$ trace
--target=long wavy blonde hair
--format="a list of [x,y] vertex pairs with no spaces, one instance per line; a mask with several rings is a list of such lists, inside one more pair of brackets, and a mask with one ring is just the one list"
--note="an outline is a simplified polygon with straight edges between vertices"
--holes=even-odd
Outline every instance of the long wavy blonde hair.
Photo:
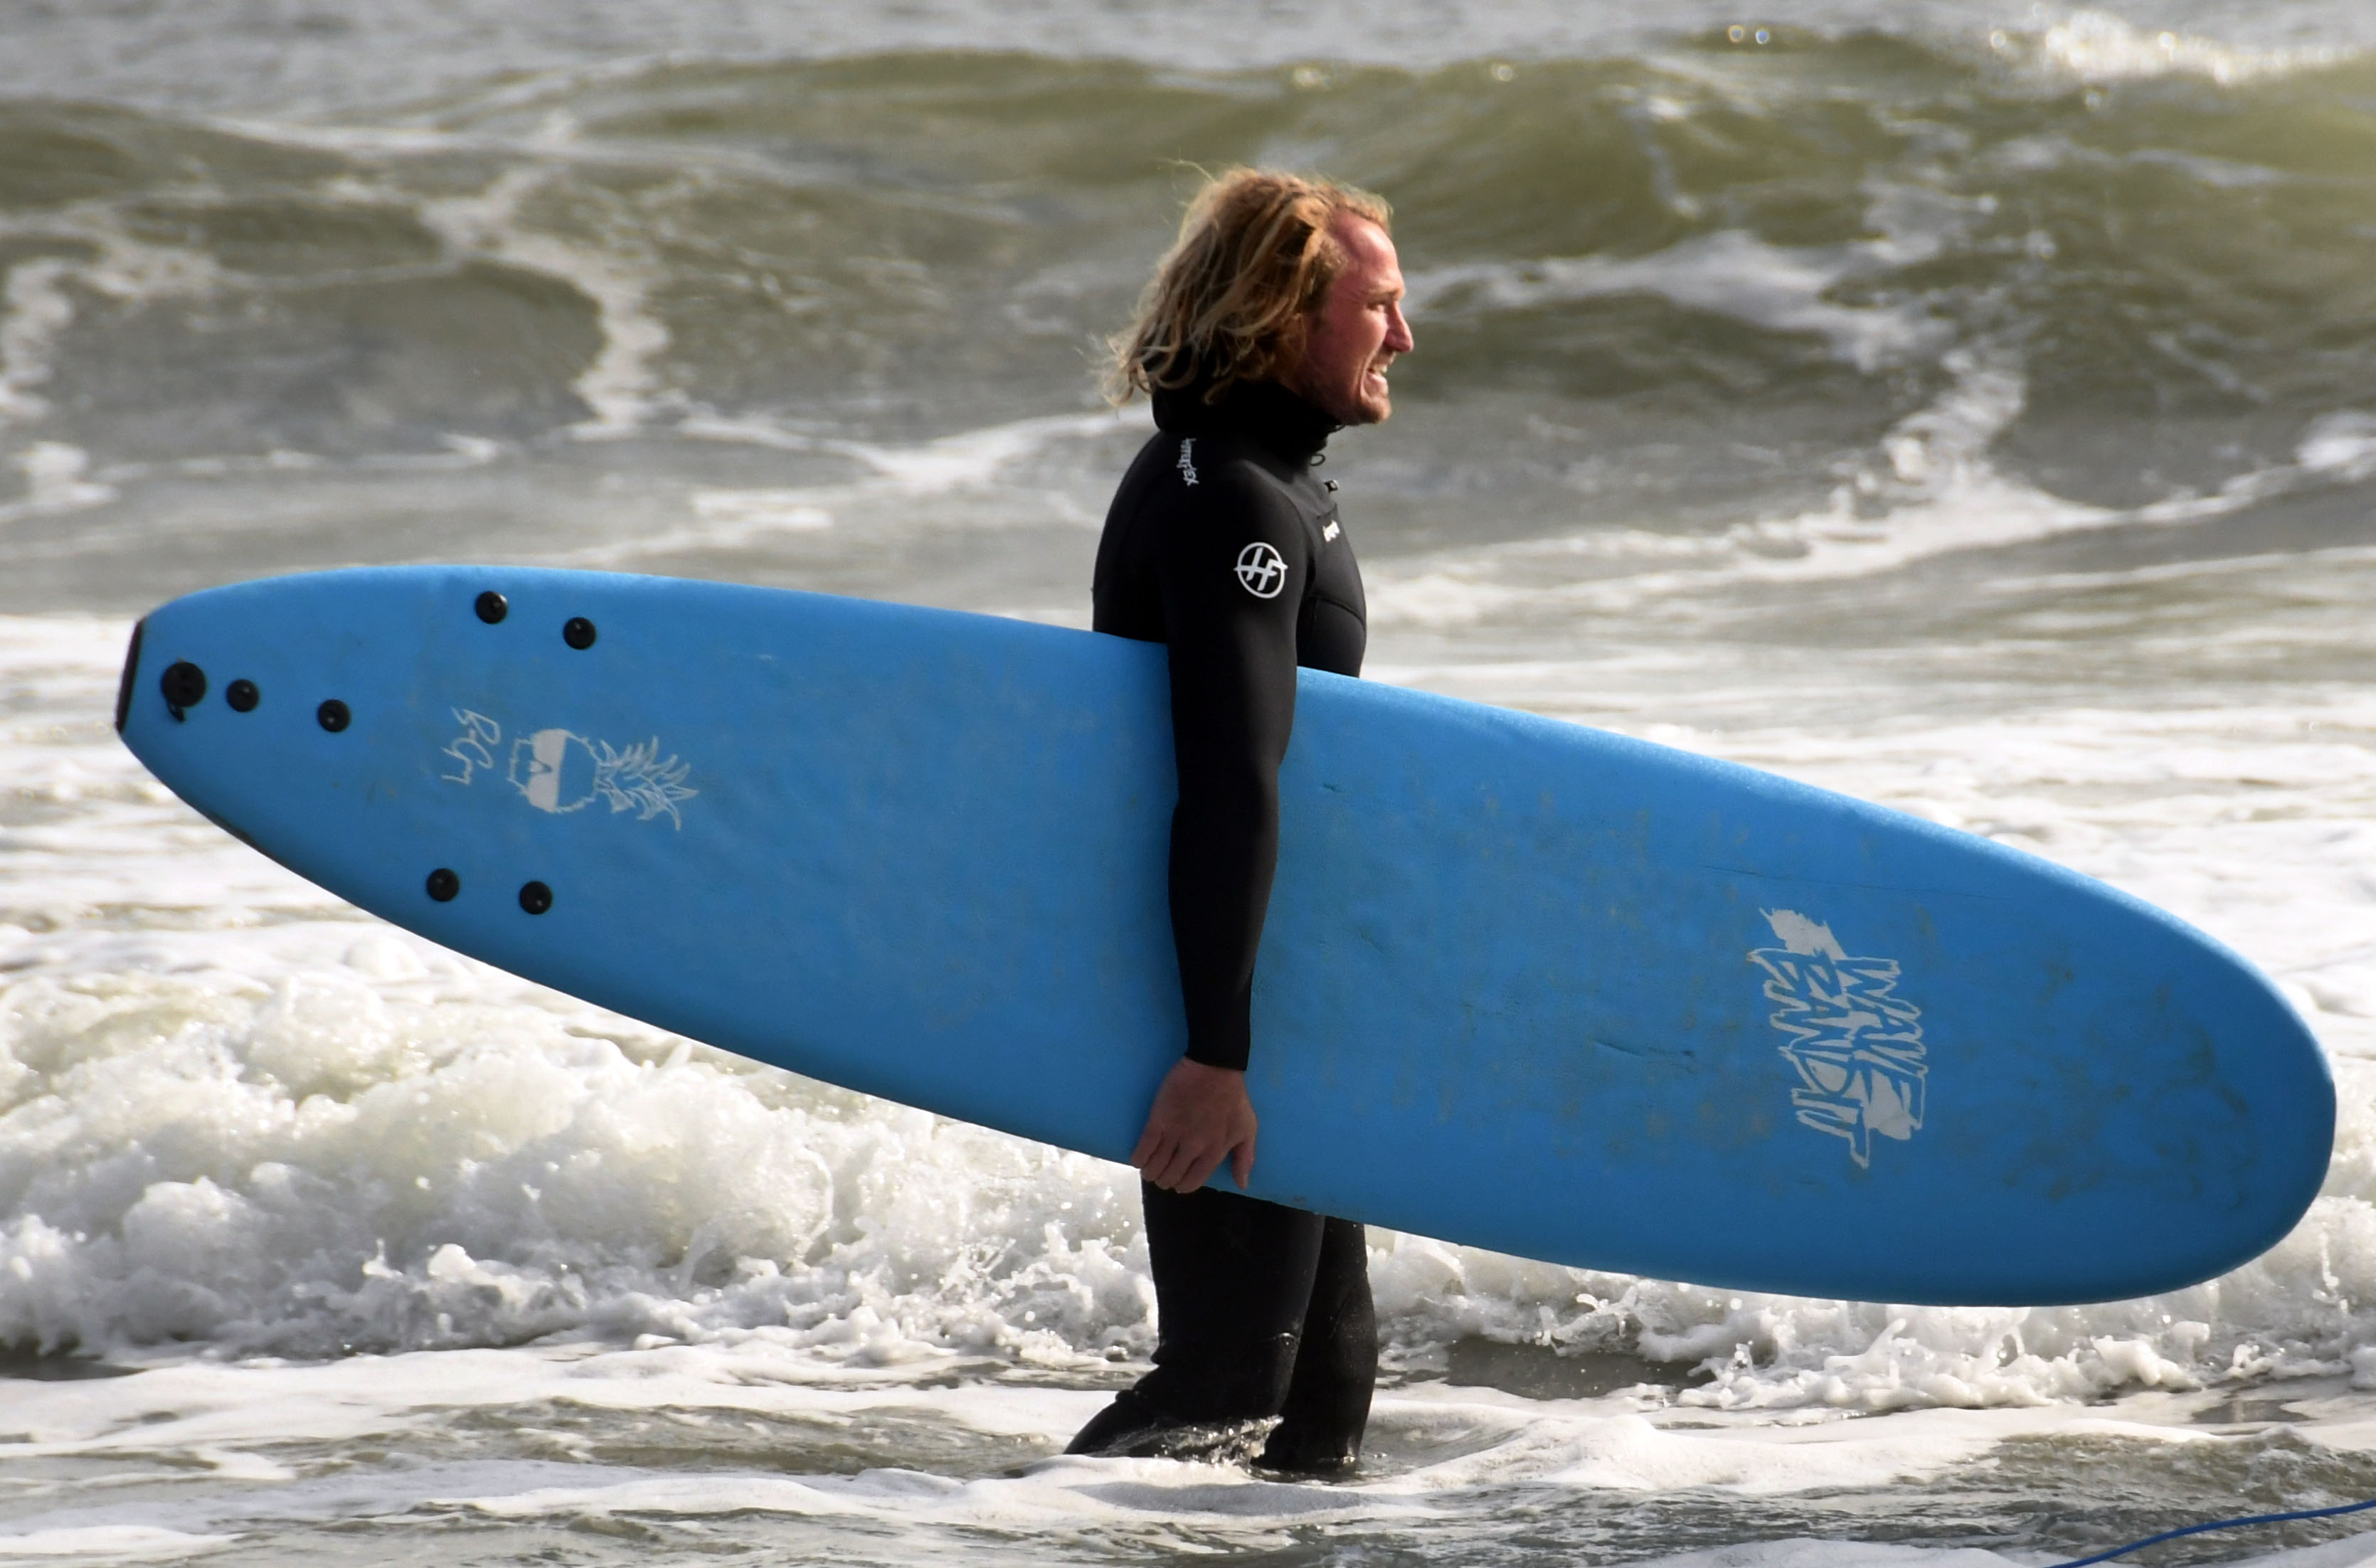
[[1307,319],[1350,259],[1328,232],[1333,220],[1348,213],[1386,227],[1391,209],[1380,196],[1327,180],[1240,167],[1208,180],[1188,205],[1176,243],[1160,261],[1127,328],[1108,340],[1112,354],[1103,378],[1107,398],[1118,406],[1140,393],[1201,385],[1206,402],[1217,402],[1238,382],[1277,379],[1293,371],[1302,353]]

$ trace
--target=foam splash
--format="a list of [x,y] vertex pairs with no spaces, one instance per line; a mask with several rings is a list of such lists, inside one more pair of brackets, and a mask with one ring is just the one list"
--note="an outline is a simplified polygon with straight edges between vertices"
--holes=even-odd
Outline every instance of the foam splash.
[[[680,422],[679,432],[701,440],[846,457],[862,471],[855,481],[798,488],[697,488],[687,497],[692,520],[624,539],[568,550],[554,558],[569,565],[614,566],[695,552],[746,548],[781,535],[825,532],[854,515],[904,510],[907,503],[992,489],[1016,469],[1067,444],[1095,440],[1141,426],[1143,410],[1040,416],[964,431],[916,443],[871,442],[793,431],[765,418],[695,413]],[[1051,496],[1038,496],[1039,504],[1016,514],[993,511],[967,518],[974,526],[1009,521],[1035,527],[1052,521],[1083,529],[1098,519]]]
[[464,257],[481,257],[556,279],[592,303],[596,313],[600,342],[591,361],[570,386],[592,415],[569,430],[582,439],[612,439],[633,434],[663,410],[683,406],[663,384],[655,364],[671,342],[668,326],[647,306],[647,293],[662,271],[648,256],[639,257],[629,235],[611,235],[607,247],[580,244],[524,220],[524,211],[564,167],[536,160],[507,171],[476,195],[421,202],[420,219]]
[[[1213,1466],[1054,1457],[1054,1449],[1105,1397],[1093,1390],[815,1380],[763,1346],[610,1352],[462,1352],[295,1366],[172,1364],[108,1384],[36,1386],[16,1400],[0,1455],[42,1463],[175,1460],[184,1484],[112,1503],[47,1503],[0,1535],[0,1552],[105,1539],[101,1531],[172,1533],[226,1544],[245,1531],[369,1518],[377,1529],[451,1526],[457,1513],[519,1527],[588,1521],[626,1534],[636,1520],[699,1521],[734,1532],[866,1529],[893,1562],[926,1560],[934,1537],[1022,1548],[1030,1561],[1112,1561],[1099,1544],[1166,1546],[1183,1529],[1241,1548],[1293,1547],[1298,1530],[1496,1529],[1517,1488],[1547,1503],[1609,1491],[1621,1507],[1656,1506],[1660,1494],[1690,1490],[1750,1509],[1812,1490],[1921,1480],[1977,1459],[2008,1430],[2052,1430],[2050,1419],[1984,1430],[1907,1417],[1889,1430],[1788,1431],[1698,1420],[1690,1428],[1660,1425],[1618,1402],[1541,1405],[1438,1384],[1383,1393],[1372,1428],[1400,1456],[1354,1485],[1293,1486]],[[582,1451],[562,1457],[541,1443],[461,1460],[424,1441],[456,1417],[523,1409],[564,1410],[581,1438],[638,1431],[632,1458]],[[971,1462],[934,1467],[872,1466],[849,1475],[804,1461],[835,1434],[906,1427],[933,1433],[941,1453]],[[314,1464],[310,1453],[429,1449],[412,1463]],[[775,1544],[829,1548],[826,1534]],[[1724,1538],[1701,1521],[1684,1538]]]
[[2293,462],[2275,462],[2234,476],[2206,493],[2185,493],[2128,508],[2069,501],[1997,470],[1989,447],[2023,410],[2026,384],[2015,357],[1955,350],[1941,361],[1951,378],[1937,398],[1893,426],[1818,508],[1692,533],[1620,527],[1405,558],[1372,570],[1372,618],[1383,625],[1444,630],[1509,618],[1652,612],[1752,586],[1827,582],[1890,574],[1937,558],[2127,527],[2186,528],[2213,523],[2280,497],[2347,487],[2376,474],[2376,423],[2358,410],[2336,410],[2311,420],[2298,441]]
[[1847,306],[1828,299],[1843,280],[1920,262],[1943,247],[1941,234],[1910,234],[1843,246],[1801,248],[1775,246],[1736,230],[1719,230],[1641,258],[1553,257],[1532,261],[1474,264],[1428,270],[1410,277],[1408,308],[1417,318],[1440,306],[1502,311],[1537,310],[1598,297],[1635,293],[1658,295],[1686,307],[1729,315],[1773,332],[1819,335],[1842,361],[1870,374],[1921,358],[1943,346],[1950,328],[1917,303],[1893,308]]
[[388,1000],[363,980],[316,974],[265,992],[137,977],[20,980],[0,998],[0,1342],[94,1348],[187,1338],[302,1354],[518,1342],[563,1330],[700,1338],[757,1326],[828,1359],[879,1362],[954,1350],[1069,1358],[1146,1348],[1143,1265],[1122,1174],[1093,1161],[743,1070],[680,1041],[656,1062],[535,1010]]
[[48,412],[48,404],[34,390],[53,374],[50,349],[74,315],[60,284],[69,268],[62,259],[25,263],[10,270],[0,297],[6,313],[0,316],[0,423],[25,422]]
[[2027,37],[2001,30],[1991,34],[1991,44],[2002,53],[2020,53],[2026,44],[2040,63],[2092,85],[2186,75],[2205,78],[2222,87],[2237,86],[2336,65],[2356,57],[2357,50],[2330,46],[2267,48],[2212,39],[2179,30],[2140,27],[2114,14],[2081,9]]
[[[1547,1403],[1434,1382],[1382,1390],[1370,1422],[1376,1461],[1354,1482],[1299,1486],[1209,1465],[1061,1457],[1054,1452],[1105,1395],[1032,1384],[821,1378],[764,1347],[463,1351],[308,1364],[165,1362],[129,1379],[15,1389],[0,1458],[70,1471],[140,1466],[141,1488],[45,1488],[0,1527],[0,1555],[299,1546],[310,1533],[370,1530],[374,1543],[490,1523],[510,1533],[564,1530],[587,1562],[635,1562],[677,1538],[801,1562],[845,1555],[854,1532],[879,1561],[1121,1562],[1175,1550],[1184,1536],[1205,1550],[1303,1556],[1319,1531],[1335,1555],[1408,1550],[1413,1533],[1467,1560],[1591,1559],[1737,1568],[2047,1562],[2120,1539],[2109,1521],[2071,1527],[2071,1491],[2121,1491],[2178,1470],[2262,1490],[2331,1476],[2340,1467],[2188,1429],[2179,1408],[2150,1420],[2076,1408],[1899,1414],[1884,1423],[1649,1410],[1629,1396]],[[2039,1489],[2017,1473],[2047,1443],[2090,1458],[2085,1479]],[[1890,1526],[1928,1495],[1953,1499],[1946,1519],[1931,1529]],[[2316,1549],[2275,1561],[2343,1564],[2359,1557]]]
[[1988,446],[2024,407],[2025,379],[2010,359],[1957,350],[1942,362],[1951,379],[1934,401],[1898,422],[1816,510],[1735,524],[1705,535],[1621,528],[1404,560],[1373,572],[1372,610],[1383,622],[1445,629],[1506,614],[1634,610],[1652,602],[1748,585],[1833,580],[1879,575],[1956,552],[1998,548],[2139,519],[2195,522],[2249,504],[2242,492],[2208,503],[2123,512],[2066,501],[2000,474],[1987,459]]
[[[56,214],[41,213],[0,219],[0,237],[24,244],[36,255],[7,268],[0,291],[0,427],[34,422],[53,411],[40,390],[55,374],[59,344],[77,319],[75,294],[80,291],[117,304],[144,304],[164,300],[207,298],[220,284],[222,273],[212,258],[196,250],[134,238],[115,216],[100,209],[77,208]],[[53,248],[81,255],[41,255],[39,250]]]
[[89,453],[60,442],[39,442],[25,449],[15,461],[26,481],[26,493],[22,501],[0,506],[0,525],[21,517],[72,511],[103,505],[116,498],[115,487],[87,477],[90,466]]

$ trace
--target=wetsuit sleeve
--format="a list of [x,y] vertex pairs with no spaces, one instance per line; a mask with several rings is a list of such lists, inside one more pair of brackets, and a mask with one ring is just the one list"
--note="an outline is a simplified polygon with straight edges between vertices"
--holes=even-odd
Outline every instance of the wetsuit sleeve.
[[1252,481],[1211,482],[1190,525],[1174,529],[1158,568],[1169,657],[1179,794],[1170,844],[1170,901],[1188,1022],[1188,1059],[1237,1071],[1247,1065],[1251,1044],[1250,1006],[1254,964],[1277,863],[1279,814],[1277,776],[1292,727],[1296,691],[1298,609],[1310,565],[1301,522],[1288,499]]

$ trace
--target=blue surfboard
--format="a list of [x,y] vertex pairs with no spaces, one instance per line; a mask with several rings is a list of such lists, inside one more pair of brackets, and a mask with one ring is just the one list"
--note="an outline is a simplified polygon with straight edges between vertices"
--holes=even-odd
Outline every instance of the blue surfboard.
[[[2327,1169],[2335,1103],[2324,1058],[2297,1016],[2249,964],[2161,910],[1992,842],[1753,770],[1522,713],[1306,671],[1283,779],[1282,854],[1259,962],[1251,1087],[1262,1119],[1258,1196],[1543,1260],[1732,1288],[1917,1303],[2061,1303],[2146,1295],[2216,1276],[2272,1244],[2300,1217]],[[820,1079],[1109,1158],[1125,1158],[1185,1033],[1164,896],[1173,773],[1161,647],[999,618],[706,582],[499,567],[414,567],[313,574],[208,590],[159,608],[135,634],[117,713],[123,739],[183,799],[259,849],[361,907],[458,950],[659,1026]]]

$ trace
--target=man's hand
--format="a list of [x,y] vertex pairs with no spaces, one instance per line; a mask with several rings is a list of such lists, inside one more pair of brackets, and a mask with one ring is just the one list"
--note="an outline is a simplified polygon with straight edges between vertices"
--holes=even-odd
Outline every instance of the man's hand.
[[1170,1069],[1155,1099],[1145,1130],[1129,1161],[1154,1185],[1184,1194],[1201,1187],[1226,1158],[1230,1162],[1236,1185],[1244,1190],[1253,1167],[1257,1120],[1246,1089],[1244,1074],[1182,1059]]

